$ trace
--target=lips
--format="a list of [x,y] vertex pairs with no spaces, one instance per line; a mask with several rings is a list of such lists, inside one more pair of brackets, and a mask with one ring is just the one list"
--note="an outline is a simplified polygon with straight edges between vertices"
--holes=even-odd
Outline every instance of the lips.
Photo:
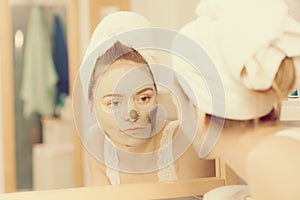
[[136,127],[132,128],[129,128],[121,131],[124,133],[127,134],[134,134],[141,131],[145,129],[147,127]]

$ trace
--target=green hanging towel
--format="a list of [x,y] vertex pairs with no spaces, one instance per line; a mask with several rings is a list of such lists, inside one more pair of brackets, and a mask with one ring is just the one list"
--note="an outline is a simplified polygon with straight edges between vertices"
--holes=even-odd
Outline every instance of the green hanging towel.
[[22,80],[21,97],[24,102],[24,108],[23,112],[25,117],[29,116],[33,113],[37,113],[43,116],[52,116],[55,110],[56,88],[56,84],[58,80],[52,56],[51,43],[47,28],[43,20],[43,14],[41,8],[37,7],[33,7],[30,12],[25,43],[24,56],[24,67]]

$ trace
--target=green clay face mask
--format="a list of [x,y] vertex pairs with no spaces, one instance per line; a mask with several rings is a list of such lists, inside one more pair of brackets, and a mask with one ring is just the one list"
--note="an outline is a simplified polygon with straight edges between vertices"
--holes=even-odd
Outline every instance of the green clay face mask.
[[133,66],[131,61],[115,61],[105,72],[99,80],[98,86],[95,91],[94,108],[97,120],[102,130],[112,141],[125,146],[136,146],[145,142],[148,138],[153,136],[156,124],[156,90],[151,75],[145,66]]

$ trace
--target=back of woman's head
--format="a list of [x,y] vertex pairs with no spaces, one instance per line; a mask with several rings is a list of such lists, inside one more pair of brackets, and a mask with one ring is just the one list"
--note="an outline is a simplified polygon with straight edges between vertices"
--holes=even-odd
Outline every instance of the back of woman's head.
[[[294,89],[296,81],[295,58],[300,58],[300,25],[289,15],[287,6],[283,0],[245,0],[241,1],[231,0],[226,1],[220,0],[202,0],[199,4],[196,11],[198,16],[197,20],[191,22],[184,26],[179,32],[194,41],[196,45],[200,46],[204,49],[215,65],[211,72],[216,71],[215,76],[204,76],[196,70],[184,63],[174,56],[173,61],[173,66],[178,72],[184,76],[198,98],[195,105],[200,105],[199,109],[208,114],[213,115],[235,121],[240,120],[244,121],[258,119],[277,119],[280,112],[280,102]],[[202,66],[198,66],[201,72],[201,67],[206,69],[205,62]],[[215,81],[218,75],[222,81],[218,82]],[[275,114],[275,117],[268,117],[271,113]],[[180,40],[176,45],[181,45]]]

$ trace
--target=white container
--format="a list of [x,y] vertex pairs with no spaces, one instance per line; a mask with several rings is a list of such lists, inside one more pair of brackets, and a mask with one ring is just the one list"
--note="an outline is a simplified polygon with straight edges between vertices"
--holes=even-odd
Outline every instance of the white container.
[[46,190],[64,188],[70,188],[75,186],[74,181],[74,149],[72,144],[37,144],[33,146],[33,190]]
[[282,104],[280,120],[283,121],[300,121],[300,98],[294,98],[296,99],[290,98],[288,99],[283,101]]

